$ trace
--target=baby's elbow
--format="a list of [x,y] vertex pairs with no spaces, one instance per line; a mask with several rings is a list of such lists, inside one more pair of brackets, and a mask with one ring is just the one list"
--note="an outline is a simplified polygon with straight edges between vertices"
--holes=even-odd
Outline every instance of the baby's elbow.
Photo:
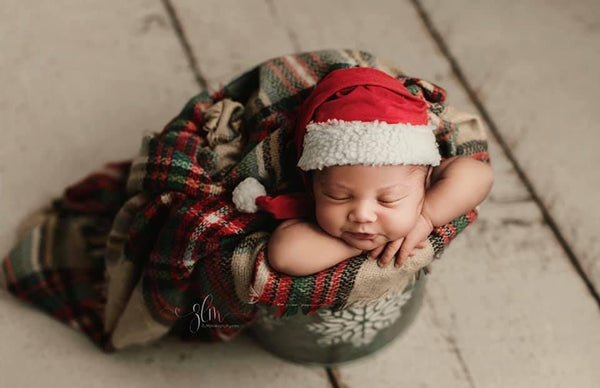
[[301,262],[299,257],[294,256],[297,251],[292,247],[286,244],[282,244],[282,241],[275,241],[272,245],[271,240],[267,247],[267,259],[270,267],[274,270],[281,273],[292,276],[304,276],[309,275],[315,272]]
[[294,271],[292,258],[290,255],[291,250],[285,240],[276,231],[267,244],[267,260],[270,267],[276,271],[291,275],[294,275]]
[[483,169],[483,175],[482,179],[484,182],[487,188],[487,192],[488,194],[493,185],[494,181],[494,173],[493,169],[490,164],[486,163],[483,163],[484,168]]
[[287,273],[289,265],[285,259],[285,255],[282,255],[281,249],[270,242],[268,243],[267,250],[267,259],[270,267],[278,272]]
[[269,259],[268,259],[270,267],[274,270],[281,273],[292,276],[304,276],[309,273],[306,273],[296,266],[292,260],[289,260],[289,256],[281,255],[275,253],[269,252]]

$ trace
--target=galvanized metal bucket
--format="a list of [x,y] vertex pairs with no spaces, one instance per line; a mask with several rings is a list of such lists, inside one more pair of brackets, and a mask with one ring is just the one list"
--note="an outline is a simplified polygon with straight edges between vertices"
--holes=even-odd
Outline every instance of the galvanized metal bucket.
[[311,316],[300,313],[279,319],[275,317],[275,309],[271,306],[259,306],[257,320],[248,328],[248,333],[266,350],[283,359],[298,363],[325,366],[337,365],[368,356],[390,343],[402,333],[414,319],[422,303],[426,277],[422,276],[400,292],[389,294],[377,301],[352,304],[337,312],[329,308],[323,308]]

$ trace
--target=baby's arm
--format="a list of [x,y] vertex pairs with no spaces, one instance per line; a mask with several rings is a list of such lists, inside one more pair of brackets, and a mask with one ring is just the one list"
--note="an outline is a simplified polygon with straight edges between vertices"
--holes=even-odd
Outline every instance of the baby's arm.
[[349,258],[360,255],[362,251],[347,244],[343,241],[326,233],[316,224],[306,220],[294,219],[284,221],[273,233],[268,243],[267,250],[267,255],[270,266],[277,271],[296,276],[302,276],[312,274],[333,266]]
[[456,156],[443,161],[433,172],[431,177],[432,185],[427,191],[422,211],[423,215],[435,226],[443,226],[455,218],[469,211],[481,203],[489,193],[493,182],[493,170],[489,164],[465,156]]
[[385,267],[395,256],[395,265],[399,268],[407,257],[412,256],[413,249],[421,247],[435,226],[443,226],[455,218],[469,211],[482,202],[490,191],[493,181],[493,171],[489,164],[463,156],[457,156],[445,160],[434,170],[431,176],[432,186],[427,190],[421,214],[416,224],[406,237],[388,243],[369,252],[368,258],[375,259],[380,255],[379,264]]

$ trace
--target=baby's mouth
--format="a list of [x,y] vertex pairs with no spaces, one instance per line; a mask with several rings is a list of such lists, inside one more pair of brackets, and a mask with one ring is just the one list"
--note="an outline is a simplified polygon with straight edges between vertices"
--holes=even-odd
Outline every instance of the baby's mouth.
[[377,236],[374,234],[358,233],[346,232],[353,238],[359,240],[371,240],[375,238]]

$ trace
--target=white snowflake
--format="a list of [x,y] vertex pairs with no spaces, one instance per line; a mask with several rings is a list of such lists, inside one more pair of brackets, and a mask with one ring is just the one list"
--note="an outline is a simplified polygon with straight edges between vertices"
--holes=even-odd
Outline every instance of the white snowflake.
[[283,325],[282,319],[278,319],[274,317],[274,316],[263,309],[259,309],[257,314],[255,318],[255,322],[263,329],[271,331],[278,327]]
[[401,307],[411,298],[412,288],[410,290],[396,294],[390,294],[379,300],[374,302],[358,303],[347,307],[339,311],[334,311],[327,309],[322,310],[318,313],[323,322],[308,324],[307,329],[322,336],[316,342],[322,346],[328,346],[340,343],[350,343],[357,348],[371,343],[379,331],[390,326],[401,317]]

